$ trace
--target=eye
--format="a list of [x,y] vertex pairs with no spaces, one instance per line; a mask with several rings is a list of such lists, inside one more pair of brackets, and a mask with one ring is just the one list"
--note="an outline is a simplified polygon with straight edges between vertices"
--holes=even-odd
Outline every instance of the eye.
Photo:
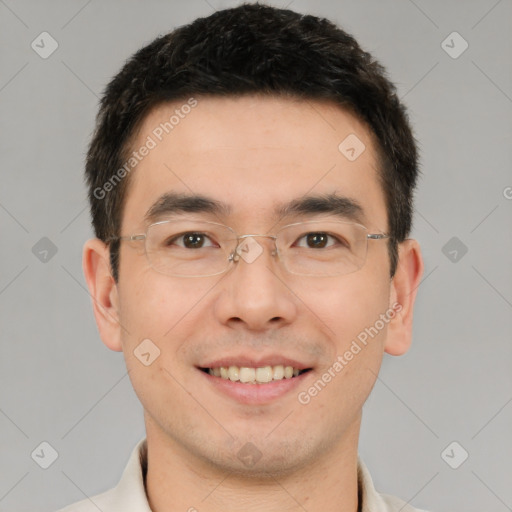
[[[298,239],[297,246],[315,249],[322,249],[326,247],[330,247],[337,244],[348,247],[347,243],[344,239],[336,237],[325,232],[310,232],[312,233],[307,233]],[[304,240],[306,245],[300,242]],[[329,243],[329,239],[331,239],[332,243]]]
[[[177,245],[177,246],[189,249],[197,249],[209,246],[213,247],[216,246],[205,233],[197,232],[187,232],[168,238],[166,242],[165,241],[165,246]],[[206,245],[209,240],[210,245]]]

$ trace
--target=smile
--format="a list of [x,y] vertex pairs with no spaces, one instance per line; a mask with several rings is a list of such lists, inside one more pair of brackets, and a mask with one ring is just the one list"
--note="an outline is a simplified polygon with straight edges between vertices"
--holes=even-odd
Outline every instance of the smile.
[[292,379],[310,370],[308,369],[301,369],[286,365],[280,365],[256,367],[223,366],[211,368],[201,368],[201,370],[212,376],[222,379],[247,384],[263,384],[286,379]]

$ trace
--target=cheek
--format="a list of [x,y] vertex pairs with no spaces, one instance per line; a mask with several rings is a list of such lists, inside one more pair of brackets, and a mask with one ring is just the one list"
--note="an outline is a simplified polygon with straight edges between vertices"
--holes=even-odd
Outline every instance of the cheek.
[[374,275],[364,279],[363,273],[341,277],[336,286],[325,287],[322,294],[318,288],[313,296],[313,289],[309,288],[310,297],[321,297],[312,308],[329,328],[328,336],[330,341],[329,359],[318,372],[318,379],[323,381],[328,380],[327,384],[316,381],[311,388],[303,390],[309,397],[319,396],[311,400],[315,405],[318,421],[329,418],[335,436],[339,425],[343,424],[351,413],[355,415],[367,398],[375,382],[382,360],[387,325],[379,319],[388,309],[388,300],[389,288],[384,278],[378,282]]
[[180,391],[175,379],[184,380],[182,373],[183,359],[181,348],[200,321],[198,314],[204,322],[204,312],[197,306],[212,284],[204,283],[191,286],[189,281],[181,281],[157,274],[152,270],[143,272],[124,281],[120,298],[120,318],[123,326],[122,339],[124,358],[135,391],[141,402],[149,410],[153,410],[151,405],[170,400],[169,390]]
[[335,345],[335,349],[338,354],[362,332],[373,325],[388,308],[389,284],[385,279],[376,275],[360,271],[358,272],[337,278],[335,282],[331,281],[323,283],[319,281],[309,283],[301,294],[304,300],[319,317],[329,329],[329,336]]
[[129,279],[124,281],[120,290],[120,317],[124,328],[123,333],[124,346],[136,344],[147,338],[154,340],[157,345],[168,347],[171,339],[186,339],[187,332],[195,326],[198,320],[197,316],[200,312],[204,322],[205,312],[198,307],[202,299],[214,284],[208,279],[192,282],[188,280],[174,278],[156,273],[151,269],[146,269],[136,274],[131,274]]

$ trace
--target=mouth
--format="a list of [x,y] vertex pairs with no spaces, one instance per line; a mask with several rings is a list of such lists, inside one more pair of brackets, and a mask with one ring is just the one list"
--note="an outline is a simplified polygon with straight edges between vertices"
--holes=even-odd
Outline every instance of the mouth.
[[199,374],[205,376],[202,380],[213,392],[243,405],[264,406],[283,400],[289,400],[297,388],[306,385],[306,380],[313,374],[315,369],[311,362],[307,363],[278,354],[268,354],[258,357],[247,354],[238,354],[204,362],[196,367]]
[[272,365],[258,367],[240,366],[231,365],[229,366],[218,366],[207,368],[198,368],[204,372],[211,376],[228,381],[251,385],[260,384],[267,384],[279,381],[296,378],[310,371],[312,368],[300,368],[284,364]]

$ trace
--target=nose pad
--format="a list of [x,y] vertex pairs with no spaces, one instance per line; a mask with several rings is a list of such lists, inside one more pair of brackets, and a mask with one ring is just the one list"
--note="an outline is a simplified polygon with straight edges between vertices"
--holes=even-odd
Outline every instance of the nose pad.
[[273,258],[277,255],[277,247],[275,241],[275,237],[268,235],[244,235],[243,238],[229,257],[229,261],[238,262],[242,258],[247,263],[253,263],[264,251],[263,246],[254,238],[261,237],[271,238],[274,242],[274,246],[270,253]]

